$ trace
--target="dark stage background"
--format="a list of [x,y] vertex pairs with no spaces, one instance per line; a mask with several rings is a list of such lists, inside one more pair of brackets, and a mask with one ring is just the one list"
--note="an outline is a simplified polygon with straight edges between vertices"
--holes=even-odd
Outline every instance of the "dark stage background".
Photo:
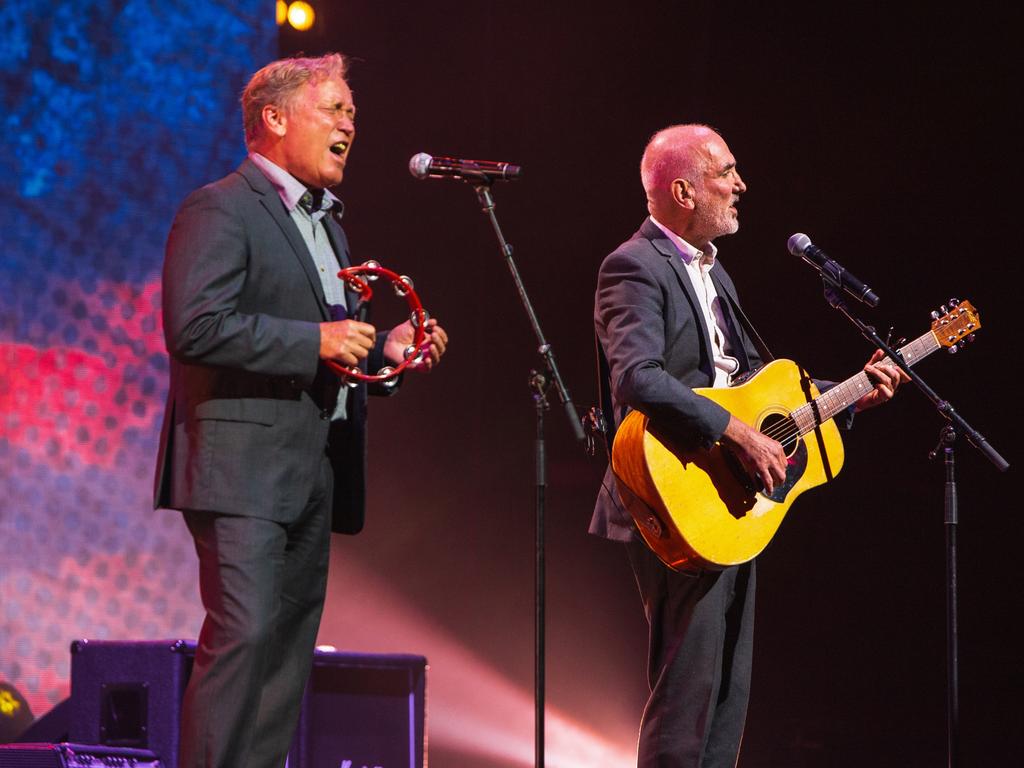
[[[750,189],[740,203],[741,232],[718,243],[748,312],[776,354],[798,360],[820,378],[844,378],[858,370],[871,349],[826,303],[813,272],[785,251],[788,235],[801,230],[876,289],[883,303],[864,317],[911,339],[926,331],[930,311],[953,295],[973,301],[985,326],[962,356],[934,355],[919,369],[1012,463],[1004,476],[965,443],[959,447],[963,764],[1004,765],[1023,754],[1017,699],[1022,686],[1020,608],[1012,564],[1022,527],[1012,484],[1018,472],[1020,409],[1005,382],[1012,374],[1017,267],[1015,106],[1019,89],[1011,19],[980,6],[834,9],[804,2],[744,9],[712,2],[567,5],[543,2],[392,4],[352,0],[317,3],[319,22],[310,33],[282,32],[282,52],[341,50],[352,57],[359,131],[341,192],[353,252],[412,276],[423,300],[453,339],[443,365],[428,377],[409,377],[400,397],[374,403],[367,530],[356,539],[336,538],[322,642],[350,650],[423,652],[431,661],[428,691],[432,763],[443,768],[532,765],[533,408],[526,384],[536,347],[486,221],[469,187],[410,178],[406,162],[416,151],[515,161],[527,170],[523,181],[495,189],[498,213],[570,390],[581,408],[595,399],[591,314],[595,274],[602,257],[633,232],[646,215],[637,164],[648,135],[667,124],[700,120],[722,130]],[[941,422],[919,394],[907,388],[893,405],[858,418],[839,479],[800,500],[760,562],[754,686],[741,768],[936,766],[945,756],[943,469],[926,458]],[[585,533],[605,461],[584,458],[557,409],[549,415],[548,622],[549,765],[628,765],[645,696],[645,625],[624,552]],[[116,636],[196,635],[195,613],[181,606],[177,618],[103,628]],[[125,519],[139,531],[149,518],[142,484]],[[231,169],[238,158],[211,153],[205,169],[212,180]],[[183,604],[195,580],[174,570],[175,607]],[[57,628],[69,639],[95,631],[70,617]],[[161,512],[162,535],[184,546],[171,512]],[[156,449],[151,426],[132,454]],[[396,305],[383,300],[374,309],[382,326]],[[160,388],[146,392],[151,409],[164,394]],[[22,660],[31,671],[55,661]],[[137,281],[149,285],[157,259]]]
[[[755,9],[713,2],[601,4],[439,2],[413,9],[370,2],[333,2],[323,9],[318,35],[283,35],[285,51],[339,49],[356,58],[351,77],[359,110],[359,133],[342,191],[353,248],[413,274],[429,308],[451,331],[451,351],[440,370],[374,410],[373,499],[366,535],[347,551],[525,689],[531,680],[532,409],[525,385],[535,346],[489,228],[471,190],[454,183],[407,179],[405,160],[417,151],[515,161],[527,169],[523,182],[495,189],[500,217],[574,398],[581,407],[594,400],[591,316],[595,272],[604,255],[635,231],[645,214],[637,163],[649,134],[668,123],[703,120],[721,129],[750,188],[740,204],[741,232],[718,243],[747,308],[776,354],[797,359],[821,377],[844,378],[856,371],[871,350],[849,324],[826,305],[813,272],[785,251],[788,235],[802,230],[877,290],[883,301],[866,319],[913,339],[927,329],[929,311],[952,296],[973,300],[985,326],[964,355],[935,354],[919,370],[1015,464],[1019,408],[997,394],[1008,372],[1019,270],[1011,167],[1020,152],[1007,134],[1016,78],[1006,52],[1011,21],[974,4],[940,12],[933,6],[843,9],[815,3],[768,4]],[[847,465],[837,481],[800,501],[761,561],[754,689],[741,767],[937,765],[945,755],[943,466],[927,460],[941,424],[921,395],[908,389],[889,408],[864,415],[846,441]],[[549,579],[549,692],[552,705],[628,749],[645,696],[644,659],[646,629],[624,553],[584,534],[604,461],[583,458],[556,409],[550,416]],[[965,443],[960,449],[963,740],[967,764],[1000,764],[1023,752],[1013,692],[1022,689],[1020,606],[1010,566],[1021,526],[1012,483]],[[345,610],[344,585],[336,577],[327,627]],[[482,765],[436,750],[437,765]]]

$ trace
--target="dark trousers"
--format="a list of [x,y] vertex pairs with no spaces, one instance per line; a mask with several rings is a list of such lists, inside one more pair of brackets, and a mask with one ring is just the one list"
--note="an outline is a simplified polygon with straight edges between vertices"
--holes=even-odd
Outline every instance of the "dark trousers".
[[283,768],[297,722],[304,688],[308,678],[325,596],[329,555],[332,475],[328,461],[324,458],[316,487],[299,519],[288,525],[257,518],[201,512],[184,513],[199,558],[200,590],[206,616],[200,634],[193,670],[184,696],[179,768]]
[[644,712],[639,741],[638,768],[734,768],[738,757],[749,696],[754,615],[755,569],[753,563],[697,575],[680,574],[664,566],[642,541],[626,544],[650,628],[648,674],[651,693]]

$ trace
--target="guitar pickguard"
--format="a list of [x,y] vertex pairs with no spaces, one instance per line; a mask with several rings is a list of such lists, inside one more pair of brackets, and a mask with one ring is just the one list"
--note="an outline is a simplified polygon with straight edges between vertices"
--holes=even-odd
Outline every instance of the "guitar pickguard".
[[803,475],[806,469],[808,452],[803,439],[799,438],[795,440],[795,448],[787,458],[787,466],[785,482],[774,487],[772,494],[765,494],[759,478],[752,478],[747,472],[737,457],[723,445],[720,449],[736,479],[750,494],[759,493],[774,502],[781,503],[785,501],[786,497]]
[[772,494],[765,496],[777,503],[782,503],[788,494],[803,475],[806,469],[808,452],[803,438],[798,438],[796,448],[787,459],[786,479],[784,483],[775,487]]

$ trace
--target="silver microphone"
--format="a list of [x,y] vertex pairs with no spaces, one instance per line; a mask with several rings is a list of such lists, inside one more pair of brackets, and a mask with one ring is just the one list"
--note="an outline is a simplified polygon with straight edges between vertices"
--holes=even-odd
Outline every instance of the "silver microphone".
[[418,179],[437,178],[449,178],[474,183],[490,183],[497,180],[510,181],[519,179],[522,175],[522,167],[507,162],[463,159],[445,156],[434,157],[426,153],[418,153],[409,160],[409,172]]

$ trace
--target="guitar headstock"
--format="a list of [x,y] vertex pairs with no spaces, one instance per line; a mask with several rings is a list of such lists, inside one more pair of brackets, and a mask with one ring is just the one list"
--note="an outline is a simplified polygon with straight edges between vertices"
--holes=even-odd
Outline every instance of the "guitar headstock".
[[950,353],[954,353],[961,349],[967,341],[973,341],[973,334],[981,327],[980,318],[972,304],[968,301],[960,301],[951,298],[947,305],[940,306],[940,311],[932,312],[933,321],[931,325],[931,331],[940,345],[947,348]]

